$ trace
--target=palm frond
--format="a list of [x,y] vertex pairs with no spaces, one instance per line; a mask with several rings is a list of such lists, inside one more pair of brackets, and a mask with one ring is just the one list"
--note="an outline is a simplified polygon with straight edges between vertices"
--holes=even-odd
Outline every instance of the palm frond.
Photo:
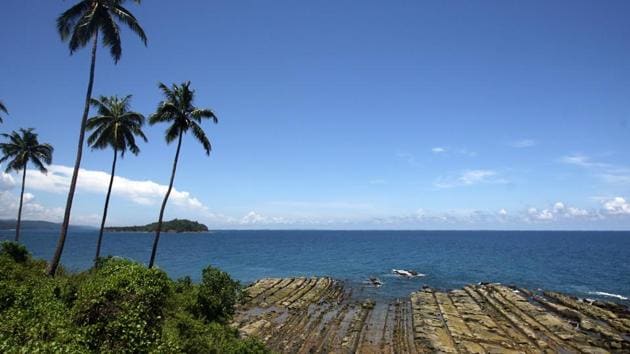
[[93,105],[97,106],[100,113],[106,113],[109,115],[100,115],[89,118],[85,128],[91,132],[87,140],[89,146],[93,149],[104,149],[109,147],[114,148],[123,155],[127,149],[139,152],[135,140],[135,136],[139,136],[145,141],[147,141],[146,137],[142,131],[142,127],[145,119],[143,115],[136,112],[130,111],[131,95],[121,97],[115,96],[106,97],[102,96],[93,101]]
[[[68,41],[69,48],[71,54],[87,45],[90,40],[95,38],[99,31],[102,33],[103,41],[104,46],[109,48],[112,56],[115,62],[119,61],[121,56],[122,50],[119,26],[116,21],[125,25],[140,38],[145,45],[147,44],[147,36],[134,15],[128,10],[121,5],[127,1],[121,0],[82,0],[77,3],[61,14],[57,19],[57,29],[62,41]],[[140,4],[141,0],[133,0],[134,3]]]
[[137,19],[128,10],[123,7],[119,5],[115,5],[110,8],[111,13],[121,22],[127,25],[132,31],[138,35],[143,42],[146,47],[147,44],[147,38],[145,32],[139,24]]
[[195,122],[191,122],[190,127],[191,130],[193,135],[202,145],[207,155],[209,155],[211,150],[211,144],[205,133],[201,127]]
[[120,31],[119,27],[109,13],[104,11],[102,15],[100,27],[101,29],[103,39],[103,43],[105,46],[110,48],[110,53],[116,64],[119,61],[122,53],[122,48],[121,44]]
[[176,139],[177,139],[180,133],[183,133],[179,126],[175,124],[174,124],[167,128],[165,135],[165,139],[167,143],[170,143]]
[[99,21],[95,20],[98,13],[99,7],[94,5],[90,11],[85,13],[78,21],[74,28],[69,40],[69,45],[70,53],[73,54],[77,50],[86,46],[89,41],[97,34],[98,26],[98,22]]
[[205,118],[212,119],[212,120],[215,124],[218,123],[218,119],[212,110],[208,109],[196,109],[191,112],[191,117],[192,117],[199,122],[201,122],[201,119]]
[[30,159],[30,160],[36,167],[41,173],[46,174],[48,171],[40,159],[34,156],[33,155]]
[[83,0],[73,6],[69,9],[62,13],[57,19],[57,29],[60,36],[63,41],[67,40],[76,25],[79,19],[82,18],[85,13],[89,11],[90,7],[92,6],[92,2],[88,0]]
[[17,171],[24,169],[29,160],[33,162],[43,173],[46,169],[41,160],[48,164],[52,163],[53,147],[48,144],[40,144],[38,140],[38,136],[33,129],[19,129],[19,131],[14,131],[10,134],[2,134],[1,136],[7,139],[10,142],[0,143],[0,151],[2,155],[0,158],[0,163],[7,162],[6,169],[7,173],[12,170]]
[[155,113],[148,118],[151,125],[158,123],[166,122],[170,124],[165,133],[165,139],[168,144],[178,138],[180,134],[186,134],[190,129],[195,137],[202,145],[208,155],[211,150],[211,144],[205,133],[199,124],[204,119],[210,119],[217,124],[218,119],[213,111],[209,109],[201,109],[194,106],[195,91],[190,86],[190,80],[177,85],[172,83],[171,87],[159,82],[158,86],[166,99],[160,103]]

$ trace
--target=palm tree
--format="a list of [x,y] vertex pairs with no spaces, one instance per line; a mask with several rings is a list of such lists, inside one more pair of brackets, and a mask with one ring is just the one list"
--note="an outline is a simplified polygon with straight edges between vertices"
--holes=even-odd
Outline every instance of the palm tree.
[[[110,53],[115,63],[119,61],[122,51],[119,25],[117,21],[125,25],[138,35],[145,45],[147,41],[146,35],[136,19],[127,9],[122,6],[127,0],[82,0],[57,17],[57,28],[62,41],[68,41],[71,54],[84,47],[91,41],[92,45],[90,71],[84,109],[82,117],[76,158],[73,173],[67,198],[65,211],[60,234],[55,252],[46,272],[51,276],[54,276],[62,254],[68,229],[71,211],[81,160],[85,134],[86,124],[89,112],[94,76],[99,34],[103,36],[103,44],[110,49]],[[142,0],[131,0],[139,4]]]
[[165,138],[167,144],[177,140],[177,147],[172,169],[169,185],[161,206],[157,228],[149,264],[149,268],[153,267],[155,260],[157,248],[160,236],[164,213],[167,202],[172,189],[181,147],[183,135],[190,130],[195,138],[201,143],[207,155],[209,155],[211,148],[211,144],[200,125],[203,119],[211,119],[215,124],[219,121],[211,109],[199,109],[193,105],[194,99],[195,91],[190,88],[190,81],[178,85],[173,84],[170,88],[164,84],[160,82],[159,87],[165,97],[164,101],[160,102],[156,112],[150,116],[149,121],[151,125],[158,123],[168,123],[171,125],[166,129]]
[[105,149],[111,147],[114,153],[109,184],[98,238],[95,259],[95,266],[100,254],[102,240],[108,209],[109,202],[114,179],[118,152],[122,158],[127,150],[136,155],[140,152],[135,140],[136,136],[142,138],[146,143],[147,139],[141,129],[144,123],[144,116],[136,112],[130,111],[130,106],[131,94],[122,98],[116,96],[108,97],[101,96],[100,98],[91,100],[91,104],[98,111],[98,115],[88,119],[86,127],[88,131],[93,131],[87,140],[92,149]]
[[[8,111],[6,107],[3,103],[4,102],[0,101],[0,112],[5,112],[3,113],[8,114]],[[0,123],[4,122],[3,121],[1,115],[0,118]]]
[[22,171],[22,182],[16,229],[15,241],[19,243],[21,218],[27,166],[29,161],[43,173],[48,173],[44,164],[48,165],[52,163],[53,146],[47,144],[40,144],[38,140],[38,135],[31,129],[20,129],[19,133],[14,131],[10,134],[2,134],[1,136],[7,138],[9,142],[5,143],[0,143],[0,149],[2,156],[0,159],[0,163],[9,161],[6,168],[5,172],[9,173],[12,170],[17,172]]

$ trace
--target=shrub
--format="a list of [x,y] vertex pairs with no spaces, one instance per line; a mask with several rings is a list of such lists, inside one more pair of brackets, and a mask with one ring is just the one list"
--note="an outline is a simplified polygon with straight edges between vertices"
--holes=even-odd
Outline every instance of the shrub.
[[0,253],[8,256],[16,262],[23,263],[30,259],[30,254],[24,245],[14,242],[9,241],[5,241],[1,243],[1,249]]
[[54,279],[45,275],[45,261],[32,259],[24,247],[15,244],[9,245],[3,244],[0,250],[0,353],[79,353],[102,352],[131,353],[268,353],[263,344],[254,339],[240,339],[237,331],[224,324],[234,313],[234,306],[241,296],[240,285],[226,273],[211,267],[204,269],[202,283],[194,284],[189,277],[171,281],[164,272],[130,261],[111,257],[99,260],[99,267],[77,274],[61,271]]
[[240,284],[232,279],[229,274],[211,266],[207,266],[203,271],[202,276],[202,281],[199,285],[196,311],[198,316],[203,319],[206,323],[217,322],[225,323],[231,318],[235,310],[234,306],[239,302],[242,297],[242,290]]
[[140,264],[122,259],[109,259],[101,264],[79,287],[74,305],[74,319],[87,339],[87,344],[91,350],[123,353],[128,352],[148,352],[160,336],[163,319],[163,315],[170,288],[170,281],[164,272],[154,269],[149,269]]
[[48,278],[44,274],[44,266],[43,262],[26,261],[18,264],[9,254],[3,253],[0,258],[0,352],[4,353],[57,352],[79,353],[88,351],[83,345],[80,333],[76,331],[64,303],[57,297],[58,289],[57,280]]
[[171,343],[172,351],[183,353],[216,353],[220,354],[263,353],[270,353],[261,342],[254,339],[240,339],[237,330],[215,322],[208,324],[186,312],[181,312],[168,319],[165,325],[165,332],[163,337],[166,342]]

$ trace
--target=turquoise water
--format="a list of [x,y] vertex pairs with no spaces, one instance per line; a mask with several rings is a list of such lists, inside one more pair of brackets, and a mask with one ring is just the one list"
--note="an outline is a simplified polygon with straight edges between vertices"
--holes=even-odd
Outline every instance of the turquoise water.
[[[198,280],[202,268],[209,264],[220,267],[242,282],[247,283],[263,277],[327,275],[344,280],[354,286],[355,293],[377,297],[393,297],[404,296],[424,285],[445,289],[457,288],[469,283],[488,281],[567,292],[578,296],[628,302],[616,297],[604,296],[600,292],[630,298],[630,232],[466,231],[217,231],[208,233],[163,234],[157,258],[158,265],[173,277],[189,276]],[[127,257],[143,262],[148,262],[153,234],[143,233],[107,233],[104,240],[103,254]],[[90,266],[95,249],[97,232],[93,230],[75,230],[69,235],[62,261],[67,268],[80,271]],[[47,259],[51,257],[59,232],[24,230],[22,239],[35,256]],[[420,278],[402,279],[390,274],[393,268],[412,269],[427,275]],[[385,283],[383,287],[376,289],[361,285],[369,276],[377,276]],[[0,239],[9,239],[14,234],[10,231],[0,231]]]

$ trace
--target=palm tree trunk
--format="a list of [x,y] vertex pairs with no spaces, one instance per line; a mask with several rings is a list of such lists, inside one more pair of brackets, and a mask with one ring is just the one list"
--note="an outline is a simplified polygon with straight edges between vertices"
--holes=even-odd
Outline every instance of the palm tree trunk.
[[178,139],[178,143],[175,157],[173,165],[172,172],[168,189],[163,201],[161,208],[157,227],[156,234],[153,245],[152,250],[151,256],[149,264],[149,268],[152,268],[154,264],[159,240],[160,236],[164,213],[167,202],[173,186],[176,171],[182,140],[182,132],[180,131]]
[[23,200],[25,186],[25,182],[27,165],[25,163],[23,171],[22,182],[20,198],[17,221],[16,226],[16,231],[15,242],[19,242],[20,233],[21,217],[22,212]]
[[90,102],[94,80],[97,47],[98,43],[98,31],[94,37],[92,50],[90,71],[85,103],[84,110],[81,122],[77,153],[72,177],[68,194],[64,216],[60,234],[54,255],[49,264],[47,270],[48,276],[54,276],[59,265],[65,242],[69,225],[70,218],[73,199],[76,187],[77,181],[82,155],[87,119],[89,112]]
[[104,229],[105,224],[108,210],[108,206],[114,179],[117,159],[117,149],[115,146],[114,151],[114,157],[111,170],[111,174],[107,194],[106,196],[104,209],[101,224],[98,239],[96,253],[94,261],[94,266],[96,267],[100,254],[101,247]]

